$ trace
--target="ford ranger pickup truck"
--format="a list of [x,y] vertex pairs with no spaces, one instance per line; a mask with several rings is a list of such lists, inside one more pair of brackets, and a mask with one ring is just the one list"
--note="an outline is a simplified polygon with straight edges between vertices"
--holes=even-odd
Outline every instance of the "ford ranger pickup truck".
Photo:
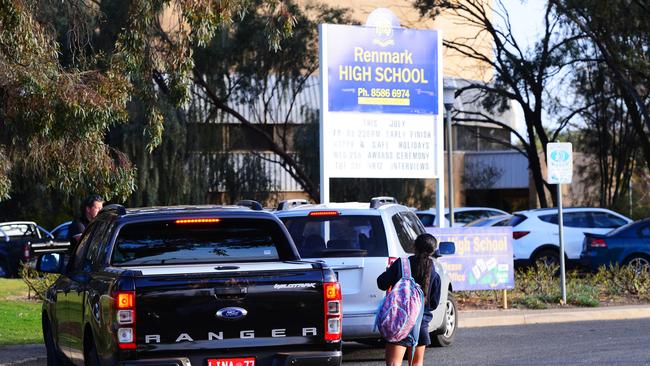
[[39,256],[36,266],[40,271],[62,274],[47,291],[43,306],[42,323],[49,365],[73,364],[78,365],[277,366],[284,365],[341,365],[341,291],[334,272],[322,263],[302,261],[285,227],[273,214],[237,206],[167,207],[128,209],[118,205],[106,206],[85,231],[79,244],[69,255],[50,253]]

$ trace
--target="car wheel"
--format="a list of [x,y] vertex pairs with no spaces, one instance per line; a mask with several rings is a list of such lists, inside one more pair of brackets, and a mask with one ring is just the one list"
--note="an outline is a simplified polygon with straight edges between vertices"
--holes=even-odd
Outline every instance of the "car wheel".
[[635,271],[635,273],[640,274],[644,271],[650,271],[650,257],[642,254],[634,254],[626,260],[624,264],[632,267]]
[[446,303],[446,308],[443,320],[445,324],[444,331],[441,335],[436,332],[430,333],[432,345],[439,347],[446,347],[451,345],[454,340],[456,330],[458,326],[458,306],[453,294],[449,293]]
[[62,366],[66,364],[64,357],[60,352],[55,342],[48,323],[47,318],[43,318],[43,333],[46,350],[47,360],[47,366]]
[[560,266],[559,252],[549,249],[544,249],[535,254],[532,260],[532,264],[540,263],[546,266]]
[[94,342],[91,338],[88,343],[88,348],[84,350],[84,365],[87,366],[100,366],[101,364],[100,359]]

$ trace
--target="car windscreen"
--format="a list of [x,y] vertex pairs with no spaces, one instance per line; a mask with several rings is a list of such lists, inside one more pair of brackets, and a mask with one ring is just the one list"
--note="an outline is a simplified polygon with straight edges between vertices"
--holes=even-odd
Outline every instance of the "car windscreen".
[[380,216],[358,215],[343,215],[339,216],[313,216],[287,217],[281,218],[291,235],[302,258],[343,257],[388,257],[388,250],[383,223]]
[[610,231],[605,235],[610,236],[619,236],[617,235],[626,236],[635,236],[634,234],[639,226],[646,225],[649,223],[645,220],[643,221],[638,221],[627,224],[614,229]]
[[492,226],[499,227],[506,227],[511,226],[509,227],[514,227],[525,221],[527,218],[526,216],[518,214],[515,214],[510,218],[506,220],[498,222]]
[[259,219],[220,218],[217,222],[198,222],[190,220],[158,221],[126,224],[118,232],[111,259],[112,264],[118,266],[178,264],[219,263],[225,262],[291,260],[296,259],[286,237],[279,224],[273,220]]
[[36,229],[33,225],[27,224],[15,223],[10,224],[4,224],[0,225],[0,230],[2,230],[2,236],[8,236],[11,240],[32,239],[36,239],[39,237]]

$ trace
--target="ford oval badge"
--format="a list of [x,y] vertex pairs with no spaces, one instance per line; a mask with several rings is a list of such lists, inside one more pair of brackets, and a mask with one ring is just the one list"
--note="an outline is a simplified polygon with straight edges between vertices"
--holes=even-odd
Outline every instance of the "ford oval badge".
[[223,308],[217,311],[216,316],[218,318],[231,321],[238,320],[244,318],[247,314],[247,310],[239,307],[226,307],[228,308]]

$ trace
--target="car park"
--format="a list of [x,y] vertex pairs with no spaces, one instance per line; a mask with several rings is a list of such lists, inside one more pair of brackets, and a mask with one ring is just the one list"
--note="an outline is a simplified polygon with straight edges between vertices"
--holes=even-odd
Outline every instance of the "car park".
[[583,246],[580,258],[583,266],[588,269],[595,270],[602,266],[621,265],[631,265],[638,272],[650,270],[650,219],[643,219],[620,227],[605,234],[586,234],[583,242]]
[[[556,208],[545,208],[517,212],[508,220],[499,224],[499,226],[513,226],[513,252],[516,265],[527,265],[540,261],[550,264],[559,264],[559,237],[558,214]],[[565,258],[569,263],[574,265],[579,263],[584,238],[586,234],[604,234],[614,229],[632,222],[629,218],[608,209],[583,207],[584,208],[563,208]]]
[[[462,227],[471,222],[481,218],[496,216],[507,214],[507,212],[498,209],[485,207],[458,207],[453,209],[454,215],[454,227]],[[416,214],[420,219],[425,227],[440,227],[440,221],[434,208],[429,209],[416,211]],[[444,209],[446,224],[448,228],[449,225],[449,208]]]
[[[325,263],[334,270],[341,284],[344,305],[343,310],[343,339],[372,344],[378,344],[379,334],[374,328],[376,312],[385,295],[377,286],[377,278],[392,262],[413,252],[413,242],[419,234],[425,233],[425,228],[413,212],[390,197],[377,197],[369,203],[356,202],[300,205],[286,210],[276,211],[276,215],[284,222],[295,243],[302,258]],[[439,262],[434,259],[435,269],[440,274],[442,284],[440,302],[430,323],[431,338],[434,345],[449,346],[453,341],[458,321],[457,303],[452,294],[452,285],[448,276]],[[454,243],[442,243],[435,257],[445,254],[454,254]]]
[[51,242],[52,235],[44,229],[33,222],[29,221],[14,221],[0,223],[0,277],[18,277],[22,263],[27,263],[31,257],[32,245],[37,245]]
[[107,205],[86,229],[74,253],[69,256],[62,253],[48,253],[39,255],[36,268],[42,272],[61,274],[46,292],[42,315],[43,332],[49,365],[71,364],[80,365],[139,365],[268,366],[313,365],[336,366],[341,364],[341,290],[333,271],[322,263],[302,261],[285,227],[274,214],[239,206],[159,207],[127,210],[120,205]]

